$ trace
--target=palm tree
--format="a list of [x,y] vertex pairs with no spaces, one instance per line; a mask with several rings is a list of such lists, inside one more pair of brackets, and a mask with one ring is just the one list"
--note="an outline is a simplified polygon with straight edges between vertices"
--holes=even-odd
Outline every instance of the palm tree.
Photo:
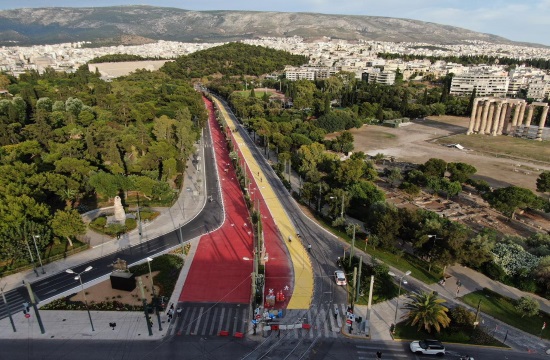
[[433,328],[438,332],[440,332],[442,328],[448,327],[451,321],[447,314],[449,309],[441,304],[445,302],[444,298],[440,300],[435,292],[426,293],[426,292],[410,294],[410,300],[403,308],[409,311],[403,315],[403,319],[408,319],[407,324],[414,326],[416,324],[419,331],[422,327],[430,334]]

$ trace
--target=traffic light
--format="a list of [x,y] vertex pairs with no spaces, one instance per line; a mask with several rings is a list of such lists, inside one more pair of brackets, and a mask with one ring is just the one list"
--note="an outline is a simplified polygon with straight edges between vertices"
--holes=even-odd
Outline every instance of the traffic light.
[[28,313],[30,308],[30,304],[28,302],[24,302],[23,304],[22,302],[23,312],[25,314],[27,314]]

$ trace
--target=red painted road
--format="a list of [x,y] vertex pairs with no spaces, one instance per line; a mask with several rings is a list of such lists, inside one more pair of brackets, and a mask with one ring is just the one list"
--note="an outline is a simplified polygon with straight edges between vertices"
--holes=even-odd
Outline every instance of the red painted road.
[[178,301],[196,302],[250,303],[251,295],[251,274],[253,270],[252,261],[243,260],[243,256],[252,260],[253,238],[252,227],[249,221],[248,212],[233,166],[226,166],[231,163],[224,136],[216,122],[212,103],[203,97],[209,113],[209,124],[211,131],[214,148],[216,164],[221,185],[221,189],[226,216],[225,221],[220,228],[206,235],[201,238]]

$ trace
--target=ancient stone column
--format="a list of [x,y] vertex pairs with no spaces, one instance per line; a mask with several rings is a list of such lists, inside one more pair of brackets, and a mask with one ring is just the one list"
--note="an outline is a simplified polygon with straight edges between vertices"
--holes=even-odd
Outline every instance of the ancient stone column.
[[529,105],[528,108],[528,112],[522,136],[527,138],[530,127],[532,119],[534,109],[534,105]]
[[491,133],[491,129],[493,124],[495,108],[496,108],[496,103],[492,102],[489,108],[489,112],[487,117],[487,121],[484,133],[486,134],[490,134]]
[[490,105],[490,101],[485,101],[484,107],[483,109],[481,123],[479,129],[479,134],[485,134],[485,129],[487,121],[487,118],[489,110]]
[[544,106],[541,117],[539,122],[536,139],[538,141],[542,141],[542,134],[545,126],[546,118],[548,113],[549,107],[547,104],[546,106]]
[[491,134],[492,136],[496,136],[497,134],[497,129],[499,128],[500,120],[502,109],[502,102],[498,102],[497,104],[496,102],[496,109],[494,114],[493,121],[491,129]]
[[517,103],[515,104],[514,105],[514,113],[511,126],[512,130],[517,126],[518,119],[521,106],[521,103]]
[[507,132],[507,128],[505,131],[505,125],[507,125],[507,121],[509,116],[509,110],[510,108],[508,103],[503,103],[501,113],[497,130],[497,135],[502,135],[503,131]]
[[476,115],[479,99],[477,98],[475,99],[474,99],[471,116],[469,124],[469,127],[467,131],[467,135],[470,135],[473,131],[476,119]]
[[518,119],[516,126],[514,130],[515,135],[519,135],[520,127],[520,125],[522,125],[524,121],[525,109],[527,105],[527,103],[521,103]]
[[482,102],[478,104],[478,109],[476,113],[476,118],[474,128],[474,133],[476,133],[479,131],[480,123],[481,125],[482,114],[484,106],[484,102],[483,104]]

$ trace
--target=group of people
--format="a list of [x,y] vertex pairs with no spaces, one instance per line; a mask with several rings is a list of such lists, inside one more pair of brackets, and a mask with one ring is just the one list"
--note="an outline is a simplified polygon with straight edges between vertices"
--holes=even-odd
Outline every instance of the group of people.
[[[169,309],[167,313],[168,318],[168,322],[170,322],[171,321],[174,314],[174,304],[171,304]],[[182,312],[182,308],[180,307],[178,307],[175,311],[177,315],[177,317],[180,317]]]

